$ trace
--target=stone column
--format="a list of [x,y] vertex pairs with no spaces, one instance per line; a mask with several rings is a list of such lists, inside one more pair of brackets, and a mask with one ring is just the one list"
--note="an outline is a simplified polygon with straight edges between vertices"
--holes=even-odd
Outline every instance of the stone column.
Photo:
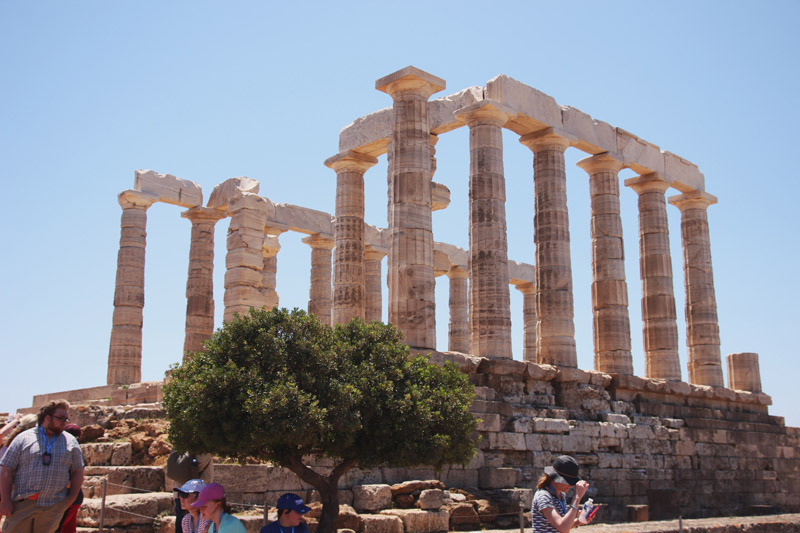
[[392,164],[389,233],[388,281],[389,285],[389,320],[402,331],[408,344],[415,349],[435,349],[435,288],[433,260],[431,158],[430,128],[428,110],[428,97],[445,88],[444,80],[410,66],[376,81],[376,88],[389,94],[393,98]]
[[727,355],[729,389],[747,391],[755,393],[762,393],[758,354],[756,353],[735,353]]
[[449,351],[465,353],[470,353],[468,283],[468,272],[457,266],[452,266],[447,274],[450,281],[449,292],[449,324],[448,347]]
[[670,203],[678,207],[682,213],[681,226],[684,262],[689,380],[693,384],[723,387],[723,383],[717,311],[712,268],[707,210],[708,206],[717,202],[717,198],[700,190],[668,198]]
[[217,221],[226,217],[226,212],[215,209],[198,206],[185,211],[180,215],[192,222],[189,266],[186,291],[187,302],[184,349],[184,361],[188,354],[203,350],[203,342],[210,338],[214,330],[213,268],[214,270],[214,229]]
[[263,245],[264,241],[264,229],[267,217],[267,202],[257,194],[245,193],[230,202],[229,211],[231,218],[227,239],[227,246],[224,302],[225,307],[224,322],[231,321],[235,312],[242,316],[246,315],[251,307],[261,308],[264,304],[261,291],[264,263]]
[[470,130],[470,170],[469,193],[470,204],[469,227],[470,273],[469,293],[470,297],[469,314],[470,348],[473,355],[484,357],[511,358],[511,323],[505,202],[506,198],[503,159],[502,128],[513,112],[501,104],[485,100],[459,110],[455,114],[456,118],[467,124]]
[[625,272],[622,224],[620,213],[619,186],[618,172],[623,168],[622,162],[605,152],[579,161],[578,166],[584,169],[590,177],[592,258],[592,270],[593,274],[592,291],[594,347],[594,367],[596,371],[633,375],[627,287]]
[[263,257],[262,270],[262,277],[260,290],[262,297],[262,305],[268,310],[279,305],[279,296],[277,292],[277,254],[280,250],[279,235],[284,231],[267,226],[264,230],[265,233],[262,244],[262,253]]
[[130,190],[118,194],[118,200],[122,208],[120,244],[117,269],[107,374],[107,385],[123,385],[141,382],[142,327],[144,300],[144,278],[146,235],[146,211],[157,199],[156,195]]
[[515,288],[523,294],[524,347],[523,357],[523,361],[536,362],[536,348],[537,344],[536,333],[537,318],[536,307],[536,289],[534,283],[524,283],[515,285]]
[[382,286],[381,265],[382,258],[386,255],[385,253],[374,249],[367,245],[365,248],[365,257],[364,261],[365,273],[365,289],[366,293],[365,304],[365,320],[368,322],[382,320]]
[[330,158],[324,162],[337,173],[336,206],[334,225],[335,244],[333,266],[333,308],[332,315],[333,323],[345,323],[356,317],[365,319],[364,242],[364,172],[377,163],[377,158],[353,151],[349,151]]
[[665,193],[669,186],[656,172],[626,180],[625,185],[631,187],[638,195],[639,220],[640,272],[642,283],[642,313],[645,356],[645,376],[649,378],[681,381],[681,373],[678,349],[678,335],[675,300],[673,289],[673,276]]
[[324,324],[331,325],[331,279],[332,271],[331,264],[332,250],[334,246],[334,241],[319,234],[314,234],[302,239],[303,243],[308,244],[312,250],[308,310],[308,314],[313,314]]
[[523,136],[520,141],[534,152],[534,181],[535,197],[534,238],[536,249],[535,273],[537,321],[537,363],[549,364],[577,368],[577,360],[575,340],[569,226],[566,196],[566,179],[564,152],[574,141],[555,133],[552,127],[548,129]]

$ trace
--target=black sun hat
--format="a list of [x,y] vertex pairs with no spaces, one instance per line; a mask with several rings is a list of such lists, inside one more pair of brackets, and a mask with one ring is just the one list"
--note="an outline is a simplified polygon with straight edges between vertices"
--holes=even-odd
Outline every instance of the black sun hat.
[[566,484],[573,486],[582,479],[578,476],[579,470],[579,466],[576,460],[572,456],[562,455],[557,458],[552,466],[545,467],[544,471],[554,482]]

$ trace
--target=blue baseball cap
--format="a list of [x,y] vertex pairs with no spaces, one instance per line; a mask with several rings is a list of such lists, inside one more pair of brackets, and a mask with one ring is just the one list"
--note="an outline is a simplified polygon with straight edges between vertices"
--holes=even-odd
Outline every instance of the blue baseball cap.
[[291,493],[285,493],[278,499],[277,504],[278,510],[287,509],[292,510],[300,514],[304,514],[310,511],[310,507],[305,506],[303,500],[298,495]]
[[187,494],[194,493],[198,493],[207,485],[204,481],[200,479],[193,479],[188,481],[181,486],[172,490]]

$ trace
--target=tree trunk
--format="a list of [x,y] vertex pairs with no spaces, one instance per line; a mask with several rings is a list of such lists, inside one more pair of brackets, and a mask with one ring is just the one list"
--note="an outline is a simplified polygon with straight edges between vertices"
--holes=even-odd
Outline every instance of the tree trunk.
[[323,506],[316,533],[336,533],[336,524],[339,512],[338,489],[338,482],[341,476],[358,462],[354,459],[348,459],[336,466],[328,476],[323,476],[303,464],[301,457],[291,457],[281,463],[296,474],[303,481],[312,485],[318,490]]

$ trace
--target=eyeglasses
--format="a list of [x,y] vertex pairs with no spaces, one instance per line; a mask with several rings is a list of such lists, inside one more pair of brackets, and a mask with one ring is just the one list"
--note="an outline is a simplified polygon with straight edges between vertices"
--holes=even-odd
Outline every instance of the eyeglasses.
[[52,418],[59,420],[63,422],[69,422],[70,420],[70,418],[61,416],[51,415]]
[[179,493],[179,498],[183,499],[186,498],[187,498],[193,495],[197,495],[199,493]]

